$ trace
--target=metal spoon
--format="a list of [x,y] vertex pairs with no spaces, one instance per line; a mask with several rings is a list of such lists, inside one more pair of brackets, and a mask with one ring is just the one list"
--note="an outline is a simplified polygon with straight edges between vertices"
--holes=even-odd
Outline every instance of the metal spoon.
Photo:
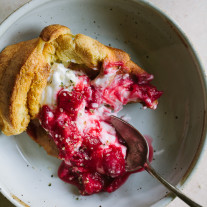
[[192,207],[202,207],[202,206],[198,204],[185,195],[178,189],[169,183],[164,179],[153,169],[148,160],[149,148],[147,141],[141,133],[127,122],[115,116],[111,116],[111,124],[114,126],[117,131],[126,142],[128,146],[128,153],[126,159],[126,171],[131,172],[137,171],[138,169],[143,168],[151,175],[161,182],[166,188],[172,192],[181,199],[187,204]]

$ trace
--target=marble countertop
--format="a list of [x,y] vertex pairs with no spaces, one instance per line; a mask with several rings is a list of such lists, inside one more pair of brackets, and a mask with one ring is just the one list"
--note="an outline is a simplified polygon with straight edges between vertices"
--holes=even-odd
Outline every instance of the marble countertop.
[[[171,18],[179,26],[189,39],[197,52],[203,66],[207,69],[207,54],[206,50],[207,46],[207,1],[205,0],[156,0],[147,0],[151,3],[159,8]],[[206,180],[207,170],[206,164],[207,156],[207,146],[205,146],[203,154],[196,169],[194,174],[189,182],[187,182],[182,190],[184,193],[193,199],[198,202],[203,206],[207,206],[207,178]],[[11,13],[29,0],[0,0],[0,23]],[[167,206],[170,207],[183,207],[188,206],[179,199],[177,198]],[[11,207],[13,206],[7,199],[0,195],[0,206],[5,207]]]

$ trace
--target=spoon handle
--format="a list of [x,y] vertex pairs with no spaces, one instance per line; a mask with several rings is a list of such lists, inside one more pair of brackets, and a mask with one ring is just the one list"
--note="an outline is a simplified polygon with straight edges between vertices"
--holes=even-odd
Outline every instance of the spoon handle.
[[187,204],[192,207],[202,207],[202,206],[198,204],[185,195],[178,189],[169,183],[164,179],[153,169],[151,165],[147,162],[144,166],[145,170],[151,175],[161,182],[166,188],[172,192],[181,199]]

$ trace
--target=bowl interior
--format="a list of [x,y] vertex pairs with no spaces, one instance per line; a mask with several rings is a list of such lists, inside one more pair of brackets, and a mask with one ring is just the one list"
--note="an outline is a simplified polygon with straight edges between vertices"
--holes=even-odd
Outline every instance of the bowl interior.
[[[191,54],[191,50],[185,41],[165,17],[143,2],[130,0],[106,0],[102,1],[90,0],[37,0],[28,4],[10,17],[1,27],[0,38],[0,51],[6,46],[23,40],[27,40],[38,36],[42,28],[50,24],[62,24],[68,26],[74,34],[81,33],[88,35],[107,45],[123,49],[131,55],[133,61],[141,65],[145,70],[154,75],[155,78],[153,82],[159,89],[165,91],[156,110],[145,109],[139,104],[129,104],[119,115],[128,114],[131,118],[130,122],[144,134],[153,138],[154,156],[152,164],[157,171],[173,184],[178,184],[188,170],[198,149],[202,138],[206,95],[204,93],[203,81],[200,72]],[[121,188],[112,194],[104,193],[87,197],[81,197],[73,186],[63,183],[57,176],[57,171],[60,161],[48,155],[24,133],[18,136],[7,137],[0,134],[0,163],[2,167],[0,173],[0,185],[4,194],[12,200],[16,205],[20,205],[18,199],[31,206],[88,206],[92,207],[103,206],[130,206],[134,207],[141,206],[164,206],[171,198],[160,199],[166,195],[167,190],[145,172],[133,174]]]

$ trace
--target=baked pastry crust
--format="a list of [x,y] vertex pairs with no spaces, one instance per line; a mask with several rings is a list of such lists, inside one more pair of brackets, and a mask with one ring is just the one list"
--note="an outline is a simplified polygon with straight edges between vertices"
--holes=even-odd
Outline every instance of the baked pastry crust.
[[[121,50],[106,46],[91,38],[82,34],[72,35],[70,29],[64,26],[56,24],[48,26],[42,30],[39,38],[34,39],[6,47],[0,54],[0,91],[1,95],[0,104],[0,127],[3,133],[7,135],[16,135],[26,130],[31,120],[36,118],[40,109],[40,100],[42,92],[47,83],[47,78],[49,77],[51,65],[55,62],[68,63],[66,62],[74,61],[78,64],[80,64],[89,69],[88,73],[94,73],[93,69],[100,70],[100,65],[108,61],[113,62],[122,61],[126,67],[124,68],[125,72],[138,75],[146,72],[133,62],[130,59],[128,54]],[[40,144],[45,146],[49,143],[43,144],[44,142]]]

